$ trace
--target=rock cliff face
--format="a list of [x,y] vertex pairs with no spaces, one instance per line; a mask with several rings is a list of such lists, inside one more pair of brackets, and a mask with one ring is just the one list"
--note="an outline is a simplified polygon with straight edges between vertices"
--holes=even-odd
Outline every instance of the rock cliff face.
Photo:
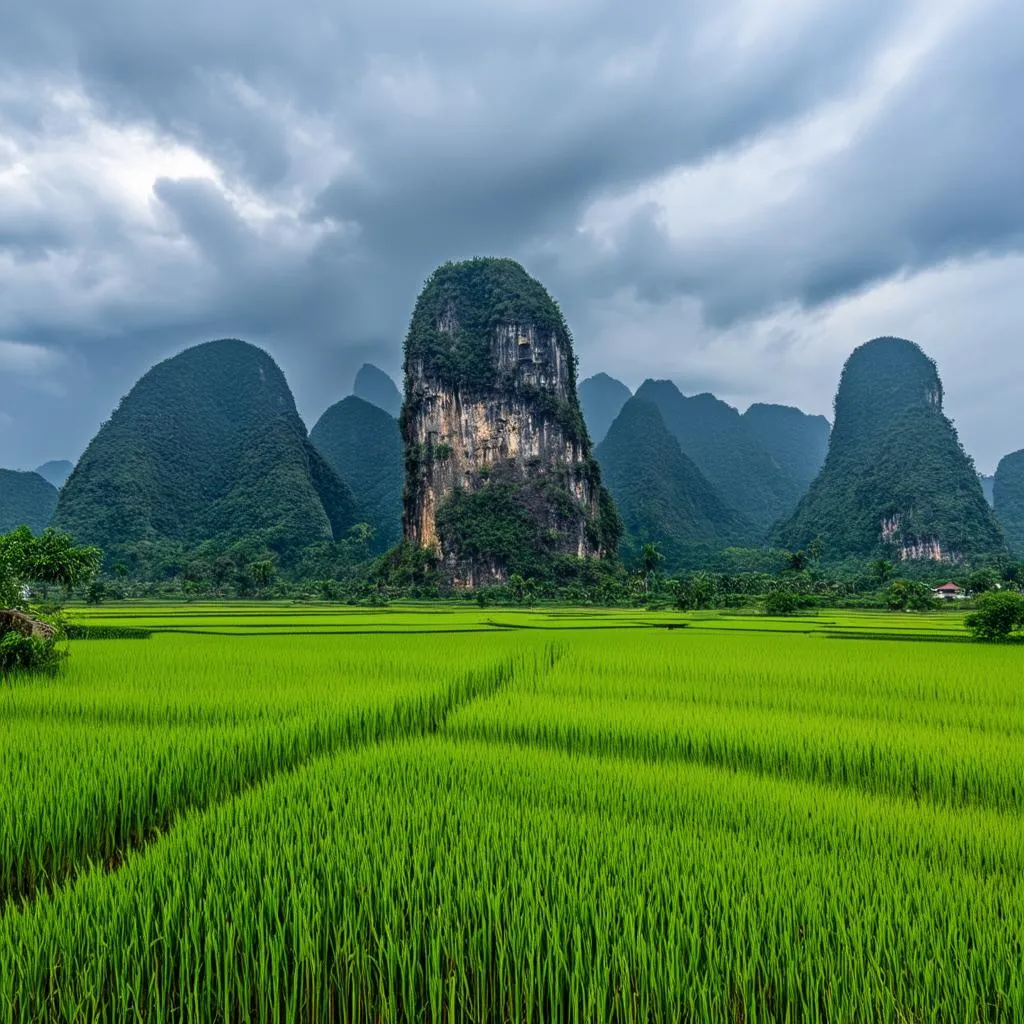
[[836,559],[850,556],[958,562],[980,555],[1002,553],[1006,543],[983,494],[975,468],[961,446],[955,428],[942,412],[943,387],[935,364],[912,342],[895,338],[879,338],[862,345],[852,354],[843,371],[835,403],[835,423],[825,464],[791,520],[776,532],[776,542],[791,549],[805,547],[818,536],[824,541],[826,557]]
[[449,578],[457,585],[470,586],[505,579],[511,572],[535,573],[556,556],[602,557],[615,551],[620,527],[611,500],[603,487],[578,404],[571,338],[557,306],[540,284],[511,260],[478,259],[440,267],[427,283],[414,312],[405,351],[405,402],[401,421],[406,450],[405,538],[415,546],[435,549]]

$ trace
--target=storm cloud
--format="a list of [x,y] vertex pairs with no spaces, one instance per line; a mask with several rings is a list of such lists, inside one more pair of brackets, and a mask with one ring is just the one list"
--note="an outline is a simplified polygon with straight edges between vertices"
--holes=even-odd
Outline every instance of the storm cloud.
[[1016,99],[1024,88],[1024,10],[1015,2],[812,0],[714,2],[543,0],[384,0],[373,5],[225,0],[7,1],[0,50],[0,465],[31,465],[52,457],[75,457],[135,378],[157,359],[212,336],[239,336],[266,346],[284,367],[307,420],[348,392],[354,370],[367,358],[394,372],[416,291],[436,263],[477,254],[513,255],[547,283],[568,313],[584,372],[608,371],[635,385],[646,375],[675,377],[687,392],[710,389],[737,403],[784,400],[827,414],[841,364],[854,345],[882,332],[914,337],[938,360],[963,438],[983,469],[1024,441],[1012,409],[1021,403],[1024,240],[1024,109]]

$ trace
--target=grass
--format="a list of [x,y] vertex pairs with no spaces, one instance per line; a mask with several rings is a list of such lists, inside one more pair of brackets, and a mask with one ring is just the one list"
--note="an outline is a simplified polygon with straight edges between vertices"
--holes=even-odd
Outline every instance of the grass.
[[381,610],[243,605],[107,606],[75,612],[82,625],[152,632],[151,638],[77,641],[61,676],[0,688],[0,839],[0,1021],[892,1021],[1015,1021],[1024,1016],[1024,691],[1018,650],[964,643],[960,617],[833,613],[789,619],[659,612],[398,607]]

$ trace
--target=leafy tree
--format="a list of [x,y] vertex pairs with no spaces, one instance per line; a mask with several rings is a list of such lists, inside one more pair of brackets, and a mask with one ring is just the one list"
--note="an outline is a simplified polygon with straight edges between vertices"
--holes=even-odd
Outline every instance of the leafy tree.
[[21,612],[28,604],[30,584],[49,583],[70,590],[89,583],[100,569],[101,553],[95,548],[75,546],[70,537],[50,528],[36,538],[26,526],[0,537],[0,606],[10,610],[0,613],[0,674],[16,670],[38,670],[54,667],[60,656],[55,644],[60,635],[58,629],[30,618]]
[[786,589],[778,589],[766,595],[763,602],[765,613],[769,615],[791,615],[796,613],[800,606],[800,598],[791,591]]
[[265,591],[275,577],[276,572],[276,568],[273,561],[269,559],[263,559],[249,564],[249,574],[253,582],[261,592]]
[[1006,641],[1017,631],[1024,629],[1024,595],[1011,591],[993,591],[982,594],[978,599],[976,610],[966,617],[965,623],[975,639],[986,641]]
[[969,574],[967,585],[967,589],[974,594],[979,595],[999,588],[1001,580],[1000,575],[994,568],[980,568]]
[[21,608],[27,605],[26,588],[33,583],[48,583],[72,590],[89,582],[98,573],[102,555],[96,548],[76,546],[70,536],[54,529],[48,529],[36,538],[26,526],[0,537],[0,607]]

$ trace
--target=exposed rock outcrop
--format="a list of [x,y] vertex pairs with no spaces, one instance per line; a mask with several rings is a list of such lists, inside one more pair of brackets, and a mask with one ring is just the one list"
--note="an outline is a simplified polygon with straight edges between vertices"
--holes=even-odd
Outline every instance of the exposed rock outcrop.
[[942,412],[943,388],[935,364],[912,342],[895,338],[876,338],[853,352],[843,371],[835,403],[835,421],[825,465],[789,522],[777,531],[776,541],[787,548],[803,548],[820,536],[827,558],[882,556],[903,560],[962,561],[976,555],[1000,553],[1005,547],[1003,535],[984,496],[975,468],[961,446],[955,428]]
[[405,539],[413,546],[436,549],[445,572],[455,585],[472,586],[504,579],[510,572],[535,573],[557,556],[602,557],[615,551],[621,526],[603,485],[577,401],[575,367],[570,335],[559,310],[544,288],[512,260],[479,259],[439,267],[425,286],[414,311],[405,350],[405,402],[401,421],[406,449]]
[[48,623],[37,620],[22,612],[14,609],[0,609],[0,637],[11,632],[17,633],[22,636],[46,640],[52,640],[56,635],[56,629]]

